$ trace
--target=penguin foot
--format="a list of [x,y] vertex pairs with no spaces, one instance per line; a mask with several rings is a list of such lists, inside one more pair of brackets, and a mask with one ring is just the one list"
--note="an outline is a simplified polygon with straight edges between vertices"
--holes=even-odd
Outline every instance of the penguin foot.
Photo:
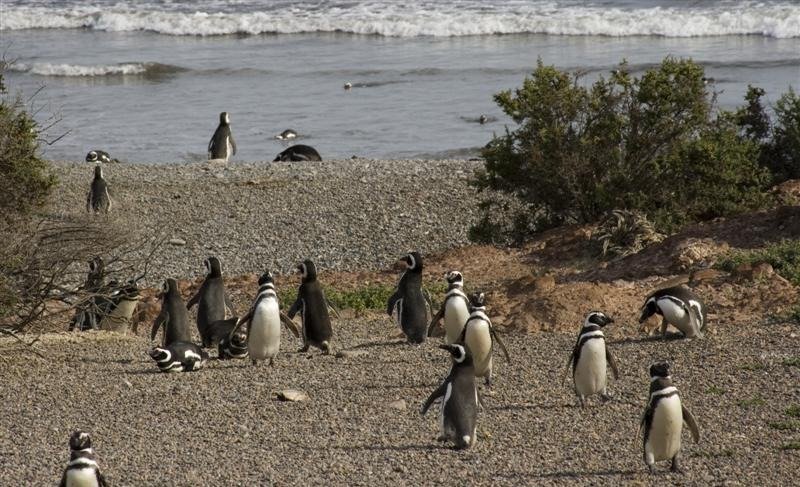
[[602,402],[605,403],[612,400],[613,398],[612,396],[606,393],[604,393],[600,395]]
[[309,345],[306,345],[304,346],[298,350],[298,353],[304,353],[308,351],[310,347]]
[[676,454],[676,456],[672,458],[671,472],[676,473],[682,474],[683,470],[680,468],[678,459]]
[[655,475],[656,473],[656,469],[654,465],[652,464],[647,466],[649,467],[648,468],[649,472],[651,475]]
[[441,435],[436,438],[436,441],[441,442],[445,442],[449,440],[449,438],[445,435]]

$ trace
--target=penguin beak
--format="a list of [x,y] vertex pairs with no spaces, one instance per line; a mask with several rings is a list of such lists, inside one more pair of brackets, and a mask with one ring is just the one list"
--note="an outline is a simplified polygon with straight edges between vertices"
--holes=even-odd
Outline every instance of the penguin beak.
[[452,351],[452,345],[439,345],[439,348],[444,350],[451,351]]
[[639,323],[641,324],[645,321],[653,314],[650,310],[649,307],[644,307],[644,308],[641,315],[639,319]]
[[614,319],[610,317],[606,316],[606,319],[605,324],[607,325],[613,323],[614,323]]

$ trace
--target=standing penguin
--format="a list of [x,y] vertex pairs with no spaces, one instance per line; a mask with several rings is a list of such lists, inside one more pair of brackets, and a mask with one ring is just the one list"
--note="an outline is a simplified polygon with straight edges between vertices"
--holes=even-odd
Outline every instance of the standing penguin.
[[493,363],[492,358],[495,341],[502,351],[507,361],[511,360],[504,344],[498,336],[485,312],[485,296],[483,292],[471,294],[471,313],[464,326],[460,340],[466,347],[472,357],[475,377],[484,377],[486,385],[490,387]]
[[175,342],[181,342],[192,343],[192,338],[190,330],[187,310],[180,293],[175,279],[169,278],[165,280],[162,289],[162,303],[160,312],[154,321],[151,333],[151,340],[154,340],[159,328],[164,327],[162,344],[166,347]]
[[306,352],[311,344],[320,349],[326,354],[331,353],[331,345],[332,331],[328,309],[328,304],[321,286],[317,279],[317,273],[315,265],[311,260],[306,260],[297,267],[302,276],[302,281],[298,291],[297,299],[288,311],[288,318],[292,319],[299,311],[302,322],[302,330],[304,345],[300,352]]
[[478,403],[478,392],[475,384],[472,358],[466,349],[460,344],[446,344],[438,347],[450,352],[452,359],[452,365],[449,373],[442,383],[428,398],[422,406],[421,414],[424,415],[435,400],[442,397],[442,401],[440,413],[441,435],[438,439],[442,441],[453,441],[458,449],[467,448],[475,444],[477,439],[476,434]]
[[70,437],[69,443],[70,451],[70,460],[63,473],[59,486],[62,487],[106,487],[107,483],[101,472],[97,462],[97,458],[93,449],[90,434],[79,431],[75,431]]
[[106,181],[103,177],[102,165],[97,164],[94,169],[94,177],[87,195],[87,199],[86,208],[89,213],[93,212],[96,213],[102,211],[107,213],[111,210],[112,202],[108,192],[108,186]]
[[77,328],[79,332],[91,329],[96,329],[98,326],[98,310],[100,306],[99,295],[105,286],[105,271],[104,262],[101,257],[97,256],[88,262],[89,270],[86,280],[83,286],[84,291],[85,290],[92,295],[77,305],[75,313],[70,323],[68,330],[72,331]]
[[215,345],[210,327],[211,323],[226,319],[226,308],[234,314],[233,306],[225,291],[224,283],[221,270],[221,263],[217,257],[211,256],[204,261],[207,272],[205,279],[195,295],[191,297],[186,306],[188,310],[198,303],[197,326],[201,339],[203,348],[207,348]]
[[390,317],[397,309],[397,320],[409,343],[423,343],[426,337],[428,325],[428,301],[422,290],[422,275],[423,263],[422,256],[417,252],[411,252],[397,262],[407,267],[401,276],[395,291],[388,300],[387,307],[387,313]]
[[139,301],[139,290],[134,280],[130,280],[127,284],[116,289],[110,295],[109,304],[107,312],[103,315],[99,324],[100,329],[122,333],[126,333],[131,323],[132,318]]
[[227,162],[231,156],[236,154],[237,147],[230,128],[230,118],[228,112],[221,112],[219,117],[220,121],[218,126],[209,142],[208,149],[208,155],[209,159],[221,160]]
[[567,373],[571,364],[575,391],[582,408],[585,404],[585,397],[599,393],[604,401],[611,399],[606,390],[607,374],[607,365],[611,367],[615,379],[618,379],[619,373],[615,362],[605,342],[602,328],[608,324],[613,323],[613,319],[601,312],[593,311],[588,314],[580,331],[577,340],[568,360]]
[[432,336],[433,329],[442,318],[444,318],[445,339],[445,343],[450,344],[457,342],[460,338],[465,324],[470,315],[469,304],[469,300],[463,289],[463,275],[458,271],[450,271],[444,276],[448,285],[448,289],[440,309],[431,321],[428,330],[428,337]]
[[642,323],[655,313],[662,316],[661,332],[663,338],[666,338],[667,327],[671,324],[681,331],[687,338],[696,337],[702,337],[706,327],[706,308],[702,300],[693,292],[682,286],[674,286],[653,292],[647,297],[642,308],[642,314],[638,322]]
[[649,401],[640,421],[639,432],[644,428],[643,447],[643,453],[644,461],[651,473],[655,473],[655,461],[672,460],[671,471],[679,472],[678,454],[681,446],[682,425],[685,421],[691,432],[694,441],[698,442],[700,438],[699,430],[694,417],[682,404],[677,388],[673,385],[669,372],[669,364],[664,362],[651,365],[650,370],[651,381],[649,391]]
[[244,324],[249,323],[247,345],[248,353],[254,366],[260,360],[269,360],[270,365],[274,365],[274,359],[280,351],[280,326],[282,321],[295,336],[299,338],[299,332],[294,322],[280,311],[280,305],[276,291],[273,275],[270,271],[266,271],[258,280],[259,290],[253,304],[247,314],[239,319],[234,330],[234,334]]

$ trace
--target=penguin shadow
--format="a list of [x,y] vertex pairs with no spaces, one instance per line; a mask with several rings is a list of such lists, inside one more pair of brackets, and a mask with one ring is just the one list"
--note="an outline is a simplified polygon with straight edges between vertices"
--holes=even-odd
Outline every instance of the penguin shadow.
[[487,410],[494,411],[516,411],[539,410],[549,410],[568,409],[577,407],[574,403],[525,403],[521,404],[508,404],[495,406],[487,405]]
[[113,359],[111,360],[107,359],[85,358],[79,358],[75,359],[71,359],[66,361],[68,363],[86,363],[93,364],[106,365],[110,363],[115,364],[128,365],[134,363],[134,359]]
[[686,338],[683,334],[679,333],[668,332],[665,339],[660,335],[661,334],[636,338],[627,338],[615,340],[606,340],[609,345],[623,345],[656,342],[664,342],[684,340]]
[[424,451],[447,450],[452,450],[453,448],[442,442],[436,443],[417,444],[395,445],[360,445],[338,446],[312,447],[306,447],[305,450],[320,451],[338,450],[345,451]]
[[407,341],[402,339],[394,339],[392,340],[377,341],[365,342],[351,347],[347,350],[356,350],[372,348],[385,347],[392,347],[401,346],[407,344]]
[[591,471],[571,471],[555,472],[540,474],[518,474],[521,476],[532,478],[539,478],[543,479],[552,478],[556,479],[561,478],[576,478],[598,476],[602,477],[625,476],[631,476],[641,472],[636,470],[629,470],[607,469],[609,470]]

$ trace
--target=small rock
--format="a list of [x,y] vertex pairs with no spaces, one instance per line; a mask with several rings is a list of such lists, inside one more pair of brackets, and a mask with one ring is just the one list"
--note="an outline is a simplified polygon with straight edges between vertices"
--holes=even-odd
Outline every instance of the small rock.
[[725,274],[724,272],[711,268],[707,268],[698,270],[691,274],[690,281],[695,282],[713,280]]
[[309,399],[308,395],[302,391],[293,389],[287,389],[277,393],[277,398],[282,401],[298,402],[305,401]]
[[393,409],[400,410],[406,410],[407,408],[407,404],[405,400],[403,399],[398,399],[387,404],[388,407]]
[[182,239],[178,238],[173,238],[167,241],[171,245],[178,246],[182,246],[186,245],[186,241]]
[[129,388],[132,388],[133,386],[133,384],[129,381],[127,379],[123,379],[123,383]]

